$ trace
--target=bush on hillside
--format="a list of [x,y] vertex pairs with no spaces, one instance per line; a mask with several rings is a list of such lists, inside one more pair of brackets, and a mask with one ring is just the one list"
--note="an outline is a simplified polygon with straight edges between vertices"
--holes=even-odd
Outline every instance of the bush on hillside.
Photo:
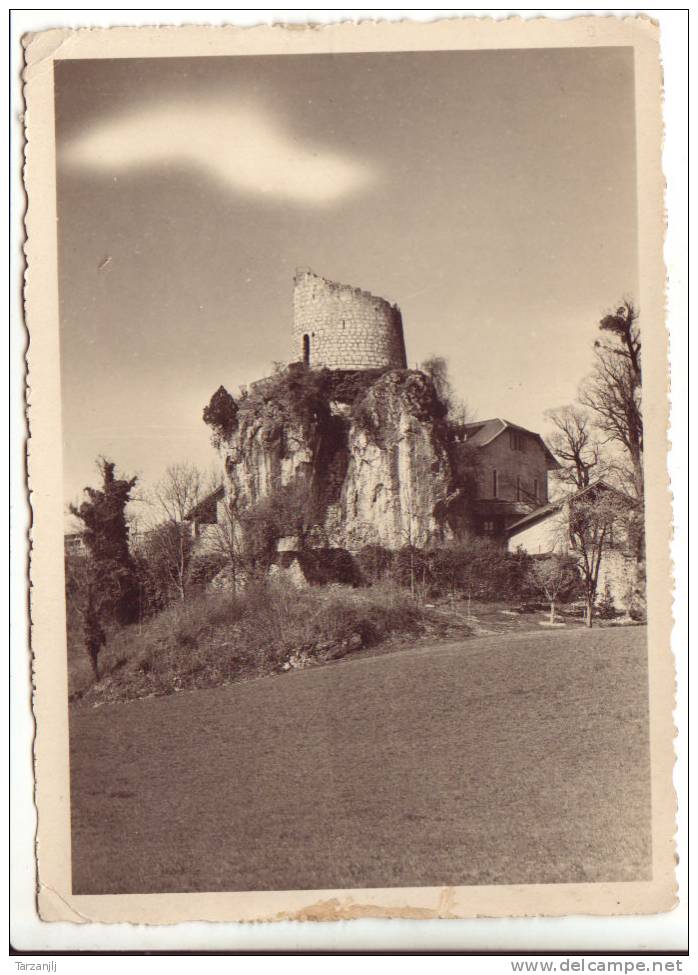
[[102,685],[96,693],[100,700],[126,700],[153,694],[167,694],[184,688],[209,687],[341,656],[349,652],[378,643],[394,633],[417,634],[424,622],[423,610],[402,590],[389,584],[361,590],[338,586],[301,590],[282,580],[258,584],[252,583],[241,593],[203,593],[171,605],[141,626],[124,627],[108,641]]
[[426,598],[433,589],[433,579],[431,571],[429,550],[423,549],[409,545],[405,545],[394,554],[390,568],[390,579],[398,585],[410,591],[412,595]]
[[282,486],[241,513],[240,518],[242,537],[240,556],[241,565],[250,578],[260,580],[265,578],[276,556],[278,539],[288,536],[298,537],[301,548],[310,522],[310,501],[307,486],[301,478],[288,485]]
[[505,600],[526,598],[531,592],[529,573],[531,559],[525,552],[509,553],[493,542],[476,538],[424,549],[406,546],[394,554],[390,567],[390,577],[398,584],[426,596],[453,596],[457,594],[468,595],[482,601]]
[[188,568],[188,581],[189,585],[198,589],[205,588],[219,573],[229,561],[222,553],[202,551],[193,555]]
[[394,551],[380,545],[366,545],[357,553],[355,557],[361,579],[365,585],[372,585],[384,579],[389,575],[394,559]]

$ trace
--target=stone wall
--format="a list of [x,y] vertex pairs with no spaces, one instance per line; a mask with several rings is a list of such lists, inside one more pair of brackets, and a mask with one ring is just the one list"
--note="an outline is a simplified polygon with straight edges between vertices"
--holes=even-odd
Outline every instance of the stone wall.
[[644,591],[644,584],[638,580],[638,565],[636,561],[616,548],[610,548],[605,551],[602,556],[597,589],[597,598],[601,598],[607,586],[617,610],[624,611],[628,609],[633,599],[633,593]]
[[323,366],[334,369],[406,368],[406,357],[401,314],[397,306],[360,289],[326,280],[310,271],[298,271],[294,279],[294,292],[293,359],[306,360],[311,367]]

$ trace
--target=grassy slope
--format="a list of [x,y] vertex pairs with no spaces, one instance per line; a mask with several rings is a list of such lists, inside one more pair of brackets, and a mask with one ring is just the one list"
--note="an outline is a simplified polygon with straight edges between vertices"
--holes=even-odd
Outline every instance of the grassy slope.
[[495,636],[359,659],[232,686],[73,712],[71,719],[74,893],[232,890],[632,880],[649,877],[650,829],[645,629],[631,628]]
[[[89,707],[172,693],[176,690],[215,687],[276,672],[291,650],[320,642],[335,643],[359,631],[368,647],[351,655],[390,652],[424,641],[431,643],[449,638],[540,630],[540,622],[548,620],[548,611],[511,613],[512,603],[442,599],[426,606],[412,600],[407,591],[393,586],[312,588],[304,590],[278,585],[237,600],[225,593],[199,594],[182,603],[175,602],[139,627],[135,625],[113,631],[99,659],[101,679],[96,686],[78,626],[69,629],[68,654],[70,702]],[[583,623],[565,606],[567,626],[578,627]]]

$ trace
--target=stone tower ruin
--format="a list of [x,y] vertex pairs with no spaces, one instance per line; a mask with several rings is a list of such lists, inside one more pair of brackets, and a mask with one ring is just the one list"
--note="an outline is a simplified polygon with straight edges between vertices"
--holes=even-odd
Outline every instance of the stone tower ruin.
[[298,270],[294,278],[294,321],[293,325],[294,357],[313,367],[353,370],[381,368],[406,368],[406,355],[401,314],[398,306],[360,289],[328,280],[308,270]]

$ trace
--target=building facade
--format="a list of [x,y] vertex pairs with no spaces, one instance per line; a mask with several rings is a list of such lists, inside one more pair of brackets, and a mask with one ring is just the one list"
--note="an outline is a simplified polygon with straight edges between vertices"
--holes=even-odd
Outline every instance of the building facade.
[[475,483],[475,496],[472,501],[475,531],[505,543],[507,528],[523,516],[548,504],[548,473],[560,466],[540,435],[508,421],[497,418],[464,425],[460,441],[455,451],[463,466],[470,465],[474,467]]
[[638,581],[639,562],[629,543],[627,527],[619,512],[630,512],[637,506],[634,500],[603,481],[597,481],[591,485],[554,503],[549,503],[526,514],[509,526],[506,533],[508,550],[512,552],[520,550],[534,557],[556,554],[578,556],[574,539],[570,531],[570,512],[576,502],[581,501],[591,493],[595,498],[609,492],[618,499],[619,517],[608,529],[600,563],[597,591],[599,595],[608,591],[618,609],[627,609],[633,599],[633,595],[641,587]]

